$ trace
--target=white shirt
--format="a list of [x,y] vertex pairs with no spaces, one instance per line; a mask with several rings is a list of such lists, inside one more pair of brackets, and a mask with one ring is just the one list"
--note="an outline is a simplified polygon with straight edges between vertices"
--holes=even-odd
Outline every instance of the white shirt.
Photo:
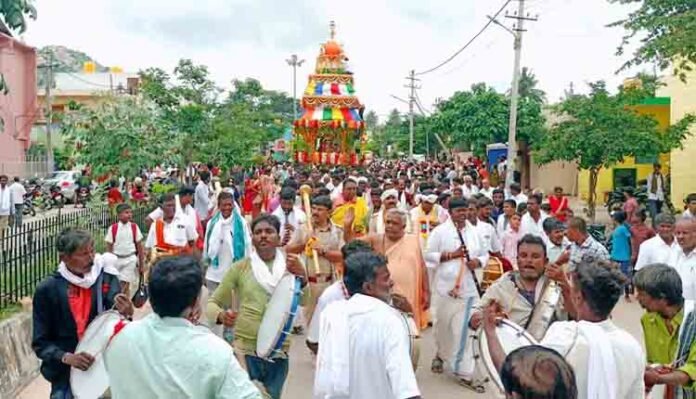
[[482,248],[486,252],[499,252],[502,250],[500,241],[495,228],[490,224],[484,221],[478,220],[475,226]]
[[489,187],[488,189],[484,188],[480,188],[479,193],[484,195],[485,196],[490,199],[492,199],[492,196],[494,189],[493,187]]
[[107,230],[105,237],[105,242],[108,243],[113,244],[113,253],[118,256],[125,256],[134,255],[136,252],[136,247],[135,242],[141,242],[143,239],[143,235],[136,223],[135,226],[135,241],[133,235],[133,229],[130,222],[126,224],[119,222],[116,229],[116,239],[114,240],[111,225]]
[[[181,208],[177,203],[176,211],[177,215],[183,217],[195,230],[199,223],[198,219],[197,214],[193,207],[189,203],[185,208]],[[154,221],[163,218],[163,211],[161,207],[158,207],[147,216]]]
[[11,191],[9,186],[5,186],[5,188],[0,188],[0,216],[9,216],[12,212],[12,208],[13,208]]
[[[192,226],[182,215],[176,215],[170,224],[165,223],[164,228],[164,239],[165,243],[171,245],[179,247],[185,247],[189,241],[194,241],[198,239],[198,234],[194,226]],[[156,222],[153,222],[150,227],[146,241],[145,247],[149,249],[155,247],[157,243],[156,232]]]
[[[427,267],[437,269],[435,286],[438,294],[444,297],[448,297],[450,292],[454,287],[462,262],[461,258],[441,262],[442,252],[453,252],[462,246],[455,225],[451,219],[433,229],[428,240],[428,250],[425,257]],[[476,229],[468,221],[465,228],[461,232],[470,257],[479,259],[482,266],[487,264],[489,255],[481,243]],[[460,296],[465,297],[479,297],[470,272],[466,271],[462,280]]]
[[528,202],[528,198],[524,193],[520,193],[517,195],[508,194],[508,198],[506,199],[510,199],[515,200],[517,206],[518,206],[522,203],[526,203]]
[[[421,396],[410,358],[409,333],[397,310],[378,299],[356,293],[346,304],[349,315],[348,321],[349,335],[348,341],[349,371],[349,396],[331,396],[324,399],[403,399]],[[331,307],[327,307],[326,312],[337,311]]]
[[664,201],[664,193],[663,189],[664,185],[664,175],[660,174],[657,177],[657,183],[656,192],[654,193],[651,192],[652,184],[654,173],[652,173],[647,176],[647,189],[648,199],[651,200]]
[[683,212],[682,216],[683,218],[688,219],[692,219],[696,216],[691,213],[689,209],[687,209]]
[[521,225],[520,230],[522,231],[522,235],[531,234],[540,237],[546,241],[546,235],[543,228],[543,223],[549,216],[544,212],[540,210],[540,216],[538,221],[535,221],[532,217],[529,212],[525,213],[521,219]]
[[[617,368],[617,378],[616,382],[617,390],[616,399],[638,399],[644,397],[644,388],[643,375],[645,367],[645,355],[641,346],[631,334],[617,327],[609,319],[599,323],[592,323],[602,328],[611,344],[612,350]],[[553,349],[563,355],[575,371],[579,399],[584,399],[588,397],[588,384],[590,343],[583,334],[579,333],[578,322],[572,321],[558,321],[551,324],[540,345]]]
[[183,318],[161,317],[155,314],[150,314],[143,319],[130,323],[113,338],[104,354],[105,365],[111,382],[111,394],[113,398],[159,398],[262,399],[261,395],[237,360],[230,345],[210,332],[206,327],[193,325]]
[[[290,225],[294,227],[295,234],[299,231],[300,225],[306,223],[307,219],[305,212],[298,207],[294,207],[293,209],[287,217],[287,220]],[[278,206],[274,211],[272,215],[276,216],[280,221],[280,231],[279,229],[281,240],[285,233],[285,227],[286,217],[282,207]]]
[[342,280],[338,280],[325,289],[319,298],[310,322],[307,340],[312,343],[318,343],[319,339],[321,323],[321,314],[329,304],[339,301],[347,300]]
[[502,237],[506,230],[507,231],[510,227],[510,225],[509,220],[505,214],[504,213],[499,215],[496,224],[496,231],[499,237]]
[[200,219],[203,220],[207,218],[210,206],[210,190],[208,185],[201,180],[198,183],[195,189],[195,209]]
[[18,182],[14,182],[14,183],[10,185],[10,191],[12,195],[12,199],[13,205],[22,205],[24,202],[24,197],[27,193],[25,188],[22,184]]
[[696,300],[696,249],[692,250],[688,255],[684,253],[681,247],[678,245],[672,250],[667,264],[675,268],[679,274],[682,280],[683,294],[684,299],[689,300]]
[[459,187],[462,189],[463,195],[464,198],[468,199],[479,192],[479,190],[477,186],[473,185],[469,187],[464,184]]
[[[206,270],[206,280],[208,280],[219,283],[230,268],[233,263],[233,250],[231,247],[231,240],[221,239],[220,248],[218,252],[218,263],[216,267],[209,265]],[[223,237],[232,235],[232,223],[227,223],[225,224],[221,224],[220,228],[220,232]],[[207,228],[213,228],[212,222],[209,222]],[[246,221],[243,221],[246,231]],[[221,219],[216,223],[222,223]],[[248,240],[246,244],[250,244]]]
[[670,246],[658,235],[657,235],[645,241],[640,245],[638,255],[635,266],[635,270],[639,270],[648,265],[659,263],[668,264],[671,253],[675,250],[680,248],[675,238],[672,242]]

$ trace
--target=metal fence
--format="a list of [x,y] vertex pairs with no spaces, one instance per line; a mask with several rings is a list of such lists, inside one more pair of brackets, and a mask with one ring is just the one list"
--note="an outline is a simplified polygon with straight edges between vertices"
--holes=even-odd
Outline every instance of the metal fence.
[[[0,310],[18,302],[21,298],[33,295],[35,288],[41,280],[56,270],[59,263],[58,255],[55,246],[56,239],[63,230],[69,227],[77,227],[90,232],[94,238],[95,249],[98,253],[105,251],[106,245],[104,241],[105,235],[110,225],[116,221],[115,213],[106,206],[89,209],[82,209],[67,213],[62,213],[38,220],[25,223],[20,227],[7,228],[0,239]],[[133,219],[145,233],[144,225],[145,219],[150,209],[146,208],[134,208]]]

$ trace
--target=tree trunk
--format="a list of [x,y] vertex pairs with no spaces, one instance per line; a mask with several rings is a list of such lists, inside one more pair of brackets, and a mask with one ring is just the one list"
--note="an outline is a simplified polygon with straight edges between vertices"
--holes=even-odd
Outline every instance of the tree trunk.
[[596,204],[596,190],[598,178],[599,168],[594,167],[589,170],[590,174],[589,179],[589,188],[588,211],[588,217],[593,224],[595,222]]

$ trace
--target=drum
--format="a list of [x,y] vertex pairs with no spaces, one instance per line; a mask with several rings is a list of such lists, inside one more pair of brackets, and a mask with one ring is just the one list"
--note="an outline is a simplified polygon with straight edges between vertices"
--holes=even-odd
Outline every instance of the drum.
[[501,261],[495,257],[491,256],[489,260],[483,270],[483,276],[481,284],[481,287],[484,291],[504,274],[503,265]]
[[258,331],[256,352],[259,357],[266,359],[270,359],[277,352],[281,350],[283,344],[291,332],[293,326],[293,322],[297,313],[300,302],[301,292],[301,281],[290,274],[286,274],[280,281],[276,287],[266,307],[261,324]]
[[399,313],[404,324],[405,330],[407,331],[409,340],[409,351],[412,364],[414,371],[417,370],[420,353],[420,335],[417,326],[413,317],[407,313],[399,312]]
[[73,394],[76,399],[98,399],[105,393],[109,386],[109,381],[103,358],[103,353],[115,332],[115,327],[125,320],[118,312],[113,310],[104,312],[99,315],[90,323],[76,348],[75,353],[84,352],[94,356],[95,360],[91,367],[85,372],[76,368],[71,368],[70,381],[71,387]]
[[[508,354],[518,348],[525,346],[534,345],[538,343],[533,337],[520,326],[509,320],[503,319],[496,329],[497,335],[505,353]],[[489,353],[487,340],[483,329],[480,329],[475,338],[478,344],[473,346],[474,356],[478,366],[483,365],[488,376],[487,381],[492,382],[502,395],[504,392],[504,388],[500,379],[498,371],[493,363]]]

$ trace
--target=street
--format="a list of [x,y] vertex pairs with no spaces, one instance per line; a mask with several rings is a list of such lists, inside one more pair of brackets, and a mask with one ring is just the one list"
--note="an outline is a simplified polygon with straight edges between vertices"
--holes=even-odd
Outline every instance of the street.
[[[421,342],[421,355],[417,372],[417,377],[423,398],[452,399],[492,399],[496,397],[488,392],[484,394],[477,394],[458,385],[456,381],[445,375],[436,375],[430,372],[430,365],[435,349],[432,328],[424,332]],[[304,336],[295,336],[293,340],[290,357],[290,370],[284,393],[283,399],[304,399],[311,398],[314,372],[313,359],[304,343]],[[613,315],[615,322],[634,336],[642,343],[642,333],[639,320],[642,314],[642,310],[636,301],[628,303],[621,299]],[[39,399],[48,398],[51,386],[41,377],[37,377],[32,384],[22,391],[18,399]]]

